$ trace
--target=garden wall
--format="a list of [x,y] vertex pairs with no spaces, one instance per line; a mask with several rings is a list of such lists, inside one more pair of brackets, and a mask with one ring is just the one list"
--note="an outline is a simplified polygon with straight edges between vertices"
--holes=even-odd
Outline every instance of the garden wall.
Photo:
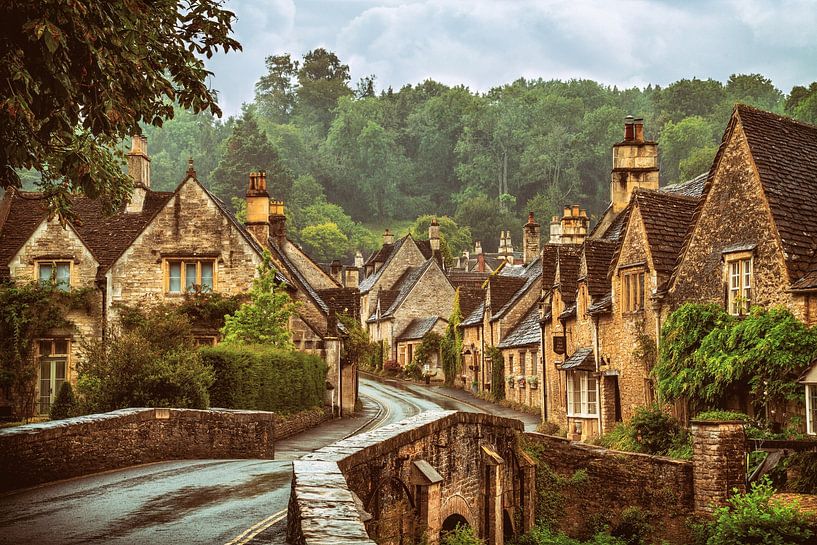
[[328,412],[322,409],[314,409],[286,416],[260,411],[132,408],[105,413],[21,426],[0,430],[0,490],[17,489],[50,481],[151,462],[176,459],[274,458],[274,441],[290,436],[330,418]]
[[610,450],[539,433],[525,433],[528,454],[535,453],[538,464],[537,489],[539,500],[537,514],[551,519],[559,529],[574,537],[588,537],[594,532],[593,525],[602,522],[617,524],[623,509],[636,507],[645,513],[652,527],[652,538],[657,542],[663,539],[673,543],[687,543],[689,539],[685,521],[694,511],[693,480],[693,463],[664,457]]

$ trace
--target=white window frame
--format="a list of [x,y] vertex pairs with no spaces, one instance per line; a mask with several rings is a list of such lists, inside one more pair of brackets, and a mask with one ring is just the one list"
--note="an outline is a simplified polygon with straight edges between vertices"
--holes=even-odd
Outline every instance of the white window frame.
[[812,401],[812,394],[817,401],[817,384],[807,383],[805,386],[806,408],[807,430],[807,435],[817,435],[817,430],[815,430],[815,420],[817,420],[817,407]]
[[725,260],[727,289],[727,313],[738,316],[747,314],[752,303],[752,298],[754,294],[753,285],[754,280],[753,265],[753,256],[749,253],[741,253],[728,256]]
[[[590,418],[598,418],[599,400],[598,381],[596,377],[590,375],[590,373],[582,371],[568,371],[566,384],[567,392],[567,416],[571,417]],[[578,391],[580,396],[579,405],[579,412],[574,411],[574,395],[575,383],[578,378]]]
[[[52,267],[52,271],[50,277],[50,284],[63,291],[69,291],[72,286],[72,280],[74,272],[73,261],[69,259],[41,259],[35,261],[35,277],[37,281],[45,283],[45,280],[41,280],[40,275],[41,267],[46,266]],[[56,277],[57,271],[57,267],[61,265],[68,265],[68,273],[67,284],[59,284]]]

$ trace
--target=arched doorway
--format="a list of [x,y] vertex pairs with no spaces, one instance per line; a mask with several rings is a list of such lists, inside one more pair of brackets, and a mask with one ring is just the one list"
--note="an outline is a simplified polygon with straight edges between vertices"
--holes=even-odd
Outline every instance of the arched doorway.
[[448,533],[453,531],[459,527],[469,527],[469,524],[466,518],[462,515],[458,513],[454,513],[446,518],[443,522],[441,530],[441,537]]
[[508,510],[504,508],[503,513],[503,533],[504,541],[507,542],[513,539],[516,535],[512,519]]

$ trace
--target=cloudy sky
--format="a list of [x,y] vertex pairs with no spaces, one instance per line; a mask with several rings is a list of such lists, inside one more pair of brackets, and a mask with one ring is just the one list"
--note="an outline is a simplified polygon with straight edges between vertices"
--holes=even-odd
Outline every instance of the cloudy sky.
[[612,85],[629,86],[653,83],[664,85],[678,79],[694,77],[726,80],[733,73],[763,73],[786,93],[792,86],[817,80],[817,0],[766,1],[752,0],[668,0],[596,1],[574,0],[227,0],[227,7],[237,15],[234,31],[244,51],[216,57],[207,65],[215,74],[210,84],[220,92],[222,106],[228,116],[239,112],[242,103],[253,100],[255,81],[263,74],[265,56],[287,52],[299,58],[306,52],[320,46],[334,51],[351,69],[353,86],[361,76],[376,74],[378,90],[390,86],[396,87],[430,78],[449,84],[463,84],[480,91],[520,78],[588,78]]

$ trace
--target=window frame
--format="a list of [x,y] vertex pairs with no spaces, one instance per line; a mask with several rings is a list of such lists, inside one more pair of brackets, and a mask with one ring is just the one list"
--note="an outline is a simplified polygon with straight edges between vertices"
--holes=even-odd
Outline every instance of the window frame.
[[644,311],[646,304],[646,269],[642,267],[633,267],[620,270],[620,285],[621,303],[620,307],[622,315],[631,314],[636,314]]
[[[198,286],[202,292],[212,293],[216,291],[217,283],[217,259],[210,257],[175,257],[173,258],[164,258],[163,263],[164,291],[166,295],[176,296],[183,295],[189,292],[187,278],[187,270],[189,265],[195,264],[196,268],[196,281],[191,284],[191,286]],[[211,286],[206,288],[202,284],[202,264],[210,264],[212,267]],[[179,291],[171,290],[171,267],[176,264],[179,264]]]
[[808,435],[817,435],[817,430],[815,430],[815,421],[817,418],[817,404],[812,402],[812,396],[814,396],[816,402],[817,402],[817,384],[813,383],[806,383],[805,386],[806,408],[806,416],[807,422],[806,431]]
[[[567,416],[578,418],[598,418],[599,412],[599,383],[598,378],[585,371],[568,371],[566,383],[567,397]],[[578,391],[580,400],[578,402],[574,398]],[[575,404],[578,403],[579,411],[575,411]],[[590,412],[590,406],[592,403],[594,412]],[[580,380],[576,389],[576,379]],[[589,400],[592,396],[593,400]]]
[[[754,294],[754,259],[753,252],[737,252],[724,255],[726,291],[726,310],[728,314],[735,316],[743,316],[748,314],[751,306]],[[733,286],[733,280],[737,280],[737,286]],[[732,271],[737,266],[737,272]]]
[[[54,391],[50,391],[47,409],[43,411],[42,374],[42,366],[45,359],[51,363],[48,376],[50,390],[56,381],[56,363],[60,360],[64,360],[64,376],[60,387],[66,383],[70,383],[70,379],[72,339],[69,337],[42,337],[34,340],[35,355],[35,359],[37,366],[37,385],[36,398],[37,414],[48,414],[59,392],[59,388],[54,388]],[[48,355],[43,355],[41,347],[44,342],[50,342],[50,349]],[[57,353],[56,348],[58,342],[65,342],[66,348],[64,352]]]
[[[74,260],[66,258],[60,259],[45,259],[39,258],[35,260],[35,278],[38,283],[46,283],[46,281],[40,278],[41,267],[45,265],[52,267],[52,272],[50,276],[50,284],[61,291],[69,291],[73,286],[72,280],[74,276]],[[68,277],[65,289],[62,289],[57,281],[57,267],[60,265],[68,265]]]

